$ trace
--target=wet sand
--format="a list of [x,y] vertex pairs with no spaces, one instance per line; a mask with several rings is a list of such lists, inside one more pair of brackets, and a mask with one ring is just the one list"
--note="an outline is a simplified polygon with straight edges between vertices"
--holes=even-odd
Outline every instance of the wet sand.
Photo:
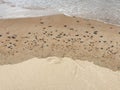
[[52,56],[61,57],[67,57],[71,58],[75,60],[77,59],[89,61],[94,63],[100,66],[108,68],[112,70],[120,70],[120,27],[108,24],[106,24],[92,20],[85,19],[74,17],[70,17],[62,15],[55,15],[51,16],[46,16],[42,17],[32,18],[14,19],[0,20],[0,64],[2,65],[9,64],[13,64],[17,63],[30,59],[34,57],[43,58]]

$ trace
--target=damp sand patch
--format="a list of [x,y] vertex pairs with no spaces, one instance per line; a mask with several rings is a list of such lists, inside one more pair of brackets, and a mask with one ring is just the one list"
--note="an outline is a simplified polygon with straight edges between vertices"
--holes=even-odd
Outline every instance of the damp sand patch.
[[6,19],[0,20],[0,63],[1,65],[8,64],[13,64],[21,62],[29,59],[34,57],[43,58],[54,56],[59,57],[67,57],[71,58],[75,60],[77,59],[86,60],[94,63],[101,66],[114,70],[120,70],[120,27],[109,24],[104,24],[104,23],[92,20],[84,19],[76,17],[70,17],[63,15],[50,15],[52,16],[47,16],[34,18],[12,19]]

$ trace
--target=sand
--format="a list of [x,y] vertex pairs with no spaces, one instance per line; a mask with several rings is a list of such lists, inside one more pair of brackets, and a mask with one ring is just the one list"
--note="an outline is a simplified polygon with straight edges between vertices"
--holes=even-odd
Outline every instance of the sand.
[[120,70],[120,27],[108,24],[106,24],[92,20],[85,19],[74,17],[70,17],[63,15],[50,15],[52,16],[48,16],[33,18],[13,19],[0,20],[0,63],[1,65],[8,64],[13,64],[21,62],[35,57],[42,58],[54,56],[59,57],[69,57],[75,60],[77,59],[86,60],[91,62],[91,61],[98,65],[117,71],[116,70]]
[[119,90],[120,88],[120,31],[120,27],[92,20],[85,19],[76,17],[70,17],[63,15],[53,15],[49,16],[40,17],[32,18],[10,19],[1,19],[0,22],[0,90]]
[[33,58],[27,61],[17,64],[12,65],[8,65],[0,66],[0,90],[119,90],[120,88],[120,72],[115,72],[111,70],[104,68],[98,66],[92,63],[87,61],[83,61],[77,60],[75,61],[69,58],[64,58],[51,57],[43,59]]

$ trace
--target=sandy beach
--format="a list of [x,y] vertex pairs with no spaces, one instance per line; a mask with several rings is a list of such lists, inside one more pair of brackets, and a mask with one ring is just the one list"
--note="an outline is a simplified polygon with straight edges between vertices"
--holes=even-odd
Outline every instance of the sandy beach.
[[31,18],[7,19],[1,19],[0,22],[0,75],[1,73],[0,82],[0,90],[80,90],[80,88],[83,90],[119,90],[120,88],[119,83],[120,85],[120,31],[120,27],[115,25],[107,24],[93,20],[86,19],[80,18],[74,16],[70,17],[63,15],[50,15],[52,16],[47,16]]
[[101,66],[114,70],[119,70],[120,68],[120,39],[120,27],[108,24],[106,24],[92,20],[85,19],[74,17],[70,17],[63,15],[53,15],[51,16],[47,16],[35,18],[12,19],[0,20],[0,64],[2,65],[7,64],[18,63],[35,57],[42,58],[54,56],[59,57],[69,57],[75,60],[76,59],[86,60],[94,63]]
[[8,65],[0,66],[0,90],[119,90],[120,88],[120,72],[115,72],[109,69],[103,68],[96,65],[92,63],[87,61],[83,61],[77,60],[75,61],[69,58],[64,58],[51,57],[43,59],[33,58],[27,61],[17,64],[12,65]]

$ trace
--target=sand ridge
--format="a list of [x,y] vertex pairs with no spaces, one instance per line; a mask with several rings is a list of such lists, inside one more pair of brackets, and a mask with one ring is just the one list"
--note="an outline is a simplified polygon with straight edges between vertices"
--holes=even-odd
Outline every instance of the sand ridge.
[[64,57],[69,57],[75,59],[79,59],[91,61],[98,65],[106,67],[113,70],[119,70],[120,68],[120,27],[111,25],[110,24],[106,24],[92,20],[85,19],[74,17],[70,17],[63,15],[54,15],[52,16],[47,16],[35,18],[31,18],[15,19],[0,20],[0,64],[8,64],[17,63],[28,59],[33,57],[37,57],[42,58],[51,56]]

